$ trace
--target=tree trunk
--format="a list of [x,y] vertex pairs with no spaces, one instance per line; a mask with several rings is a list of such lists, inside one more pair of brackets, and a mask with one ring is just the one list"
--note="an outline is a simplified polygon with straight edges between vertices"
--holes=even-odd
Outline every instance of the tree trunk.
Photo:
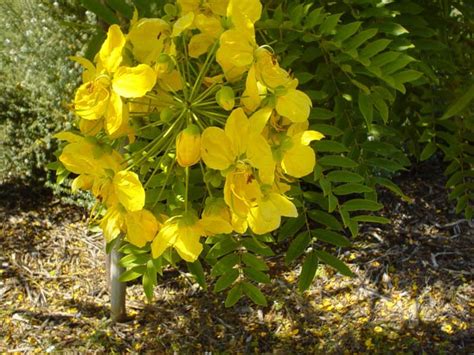
[[107,274],[111,306],[111,318],[112,322],[120,322],[125,320],[126,316],[126,308],[125,304],[126,294],[126,284],[119,281],[120,275],[124,272],[124,268],[119,265],[119,261],[123,255],[118,250],[120,243],[115,243],[110,253],[107,256]]

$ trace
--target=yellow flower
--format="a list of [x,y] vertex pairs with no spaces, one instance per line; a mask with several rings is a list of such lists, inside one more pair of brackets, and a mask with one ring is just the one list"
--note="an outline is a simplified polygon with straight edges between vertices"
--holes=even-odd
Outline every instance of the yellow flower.
[[73,189],[81,188],[90,189],[96,197],[102,197],[104,202],[108,207],[119,203],[128,211],[137,211],[143,208],[145,201],[145,192],[140,182],[137,174],[133,172],[122,170],[121,162],[124,160],[121,155],[115,151],[110,149],[109,151],[96,144],[91,142],[84,138],[72,135],[61,135],[62,139],[74,140],[64,148],[59,159],[66,169],[80,176],[73,181]]
[[121,206],[113,206],[108,209],[101,222],[99,226],[102,230],[106,241],[108,243],[118,237],[121,232],[125,230],[124,212]]
[[219,170],[226,170],[239,162],[258,169],[258,179],[264,183],[272,184],[275,165],[270,146],[259,132],[256,132],[250,128],[250,123],[242,108],[233,110],[226,122],[224,130],[216,127],[209,127],[205,129],[202,135],[201,146],[201,155],[204,162],[209,168]]
[[308,145],[314,140],[319,140],[325,137],[319,132],[311,130],[306,130],[309,123],[305,122],[300,124],[293,124],[288,130],[287,135],[281,146],[282,152],[282,158],[281,165],[284,172],[289,175],[298,178],[308,175],[313,171],[316,162],[315,151]]
[[135,58],[141,63],[151,65],[154,63],[161,53],[165,51],[169,46],[167,43],[169,40],[171,32],[171,26],[165,21],[158,18],[143,18],[133,23],[127,38],[132,45],[132,52]]
[[104,127],[108,135],[115,135],[119,130],[128,135],[128,112],[124,107],[122,98],[137,98],[143,96],[154,87],[156,80],[156,72],[146,64],[141,64],[134,67],[128,67],[120,66],[122,59],[122,53],[125,43],[125,37],[117,25],[112,25],[109,29],[106,39],[101,48],[97,57],[98,62],[96,67],[86,59],[76,60],[86,68],[85,83],[80,86],[75,95],[74,104],[76,112],[80,117],[86,120],[97,120],[104,117],[105,122]]
[[205,233],[199,222],[198,218],[191,213],[187,213],[186,215],[173,217],[166,220],[163,226],[152,242],[151,247],[153,258],[157,258],[162,255],[165,250],[172,247],[177,251],[181,258],[188,262],[192,262],[196,261],[203,249],[203,247],[199,240]]
[[301,91],[296,89],[297,83],[299,82],[295,79],[289,83],[287,87],[281,90],[277,90],[276,96],[277,96],[275,108],[278,114],[288,119],[292,122],[298,123],[307,121],[312,105],[311,99],[308,96],[308,95]]
[[207,202],[201,217],[201,225],[205,231],[206,235],[210,236],[218,234],[227,234],[233,232],[232,222],[232,218],[231,213],[228,207],[225,202],[222,198],[210,198]]
[[195,125],[191,124],[185,129],[179,133],[176,139],[176,158],[179,165],[183,167],[187,167],[191,166],[195,164],[200,161],[201,155],[201,138],[199,128]]
[[256,179],[250,166],[243,164],[238,164],[236,168],[227,174],[224,189],[224,197],[226,204],[230,207],[231,211],[239,217],[246,219],[250,209],[258,204],[263,195],[261,191],[260,185]]
[[140,210],[132,212],[128,212],[125,217],[126,232],[126,236],[129,241],[133,244],[139,247],[143,247],[146,243],[152,241],[156,235],[159,229],[160,225],[156,218],[151,212],[145,209]]
[[272,192],[260,200],[257,206],[251,208],[247,219],[250,227],[255,234],[265,234],[279,228],[282,216],[291,217],[297,217],[298,215],[295,205],[284,195]]

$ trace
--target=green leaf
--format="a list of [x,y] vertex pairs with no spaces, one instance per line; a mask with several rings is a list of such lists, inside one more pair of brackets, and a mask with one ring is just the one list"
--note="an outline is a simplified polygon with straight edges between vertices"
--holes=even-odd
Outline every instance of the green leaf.
[[121,282],[125,282],[133,280],[143,275],[146,271],[146,267],[144,266],[138,266],[131,269],[127,270],[123,273],[120,275],[119,280]]
[[242,261],[248,266],[253,268],[257,270],[265,271],[269,269],[265,262],[251,253],[243,253],[242,256]]
[[246,276],[253,281],[260,283],[262,283],[267,284],[271,282],[270,278],[264,273],[258,270],[249,267],[245,267],[243,270],[245,275]]
[[360,57],[366,58],[370,58],[375,55],[384,50],[391,42],[391,40],[385,39],[380,39],[367,44],[360,52]]
[[264,244],[254,239],[251,238],[247,238],[242,241],[243,246],[248,250],[260,255],[267,256],[271,256],[275,255],[271,248]]
[[352,219],[353,220],[358,222],[373,223],[387,224],[391,222],[389,219],[382,217],[378,216],[366,215],[360,215],[356,216],[353,216]]
[[[302,215],[301,215],[296,218],[291,218],[286,221],[279,230],[278,233],[278,242],[280,242],[287,239],[288,237],[293,236],[304,226],[305,222],[304,216]],[[315,202],[308,198],[305,194],[307,193],[305,192],[303,196],[305,196],[303,197],[311,202]]]
[[217,262],[212,268],[211,272],[211,276],[215,277],[223,274],[234,267],[236,264],[240,262],[240,258],[238,254],[234,253],[232,254],[227,255]]
[[429,142],[424,148],[420,155],[420,160],[423,161],[427,160],[428,159],[436,152],[437,148],[437,147],[436,143],[432,142]]
[[392,173],[395,172],[402,170],[407,170],[401,165],[395,161],[383,158],[368,158],[370,159],[366,159],[367,164],[373,167],[374,167],[385,170]]
[[334,188],[333,189],[333,193],[337,195],[347,195],[355,193],[369,193],[374,191],[373,189],[365,185],[356,183],[348,183],[346,184],[340,185]]
[[352,51],[358,48],[358,47],[377,34],[378,30],[374,28],[370,29],[368,29],[363,31],[359,33],[355,36],[344,42],[344,49],[347,51]]
[[247,282],[242,282],[242,287],[244,292],[252,301],[258,305],[265,306],[267,306],[267,301],[265,297],[261,291],[255,286]]
[[310,286],[315,277],[319,262],[318,263],[318,258],[314,250],[307,255],[303,264],[301,273],[299,277],[298,284],[298,288],[300,292],[307,290]]
[[113,9],[115,10],[128,19],[131,20],[133,16],[133,7],[129,6],[125,0],[107,0],[107,4]]
[[323,22],[319,28],[320,33],[323,34],[331,34],[334,30],[339,20],[342,15],[342,13],[338,13],[340,14],[336,14],[328,16]]
[[311,210],[307,212],[310,219],[316,222],[326,226],[332,229],[339,231],[343,230],[343,228],[341,224],[337,219],[337,218],[330,214],[326,212],[318,210]]
[[358,211],[362,210],[371,211],[377,211],[383,208],[383,205],[377,202],[371,200],[363,199],[354,199],[347,201],[343,204],[342,208],[346,211]]
[[439,119],[444,120],[459,114],[460,113],[467,107],[474,98],[474,83],[468,90],[465,94],[458,99],[448,108],[444,114],[444,115]]
[[338,26],[336,30],[336,34],[334,37],[334,41],[339,42],[341,42],[352,36],[355,32],[356,33],[360,26],[361,26],[362,22],[358,21],[357,22],[353,22],[345,25]]
[[400,187],[394,183],[389,179],[381,177],[376,177],[372,179],[375,183],[388,189],[399,196],[404,200],[407,202],[412,203],[413,199],[408,196],[404,194]]
[[340,234],[330,230],[324,229],[314,229],[313,232],[315,236],[317,239],[337,246],[342,247],[347,247],[351,245],[351,243],[347,238]]
[[115,24],[119,24],[119,21],[115,14],[107,7],[96,0],[81,0],[81,2],[85,8],[94,13],[100,18],[103,19],[106,23],[110,25]]
[[243,292],[241,284],[235,284],[230,290],[227,295],[225,302],[225,307],[228,308],[232,306],[237,303],[238,300],[243,296]]
[[324,166],[333,166],[347,168],[354,168],[358,166],[358,163],[351,159],[343,156],[335,155],[327,155],[320,158],[319,159],[319,163]]
[[285,263],[289,264],[301,255],[302,255],[310,243],[312,238],[311,234],[307,231],[301,233],[293,240],[289,246],[285,256]]
[[215,244],[209,251],[206,256],[206,258],[211,259],[215,259],[227,254],[235,250],[239,247],[239,243],[237,242],[232,238],[227,238]]
[[102,29],[98,29],[97,31],[88,42],[86,48],[84,56],[89,60],[92,61],[97,53],[98,53],[102,44],[105,40],[106,38],[106,34]]
[[207,290],[207,285],[206,283],[204,271],[202,266],[199,260],[194,261],[196,262],[191,263],[187,262],[188,269],[195,278],[198,284],[205,290]]
[[334,117],[335,117],[336,114],[332,111],[322,108],[313,108],[310,113],[310,119],[323,120],[328,120]]
[[393,74],[393,77],[396,83],[405,84],[403,83],[414,81],[418,79],[424,74],[420,72],[415,70],[406,70]]
[[325,17],[325,15],[323,12],[323,6],[319,8],[315,9],[311,12],[310,12],[306,18],[305,25],[306,28],[312,28],[322,23]]
[[344,144],[334,141],[327,140],[324,140],[320,141],[316,141],[314,144],[316,151],[320,152],[324,152],[341,153],[348,152],[349,150]]
[[229,287],[238,277],[240,272],[236,269],[231,269],[219,277],[214,287],[214,292],[220,292],[225,289]]
[[312,126],[311,124],[311,129],[318,131],[326,136],[331,136],[336,137],[342,135],[344,132],[340,129],[334,126],[325,124],[313,124]]
[[326,175],[326,179],[327,179],[332,182],[347,183],[355,183],[359,182],[364,181],[364,177],[356,173],[350,171],[344,170],[335,170],[330,172]]
[[370,129],[373,119],[373,103],[371,99],[370,95],[367,95],[361,92],[358,96],[358,105],[361,112],[367,124],[368,129]]
[[129,254],[121,258],[119,262],[120,265],[126,268],[129,268],[133,266],[142,265],[146,264],[150,259],[150,258],[149,254],[143,254],[137,255],[133,254]]
[[320,261],[321,261],[334,268],[338,271],[343,275],[353,277],[355,276],[346,264],[334,256],[324,251],[320,250],[315,250],[314,252]]

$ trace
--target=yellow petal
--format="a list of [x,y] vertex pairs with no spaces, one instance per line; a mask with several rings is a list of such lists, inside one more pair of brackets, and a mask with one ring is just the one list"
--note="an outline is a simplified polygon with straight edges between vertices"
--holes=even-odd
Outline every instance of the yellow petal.
[[83,141],[80,142],[72,143],[65,146],[59,158],[59,159],[66,169],[76,174],[91,174],[100,170],[99,172],[102,173],[102,169],[96,165],[96,160],[94,157],[94,145]]
[[265,107],[255,112],[249,119],[249,125],[252,129],[252,132],[256,134],[261,134],[268,121],[271,116],[273,109],[269,107]]
[[153,258],[157,258],[161,256],[165,250],[175,244],[178,236],[178,225],[175,219],[168,219],[163,226],[157,235],[153,240],[151,247],[152,254]]
[[118,207],[112,207],[107,210],[105,215],[100,224],[100,227],[102,230],[107,243],[108,243],[115,239],[120,233],[124,228],[124,220],[123,215],[121,211]]
[[302,122],[307,120],[309,116],[310,110],[312,104],[310,98],[306,94],[301,91],[294,89],[288,89],[286,94],[282,95],[277,98],[276,110],[280,115],[288,118],[293,122]]
[[262,9],[262,5],[260,0],[230,0],[227,9],[227,16],[230,17],[235,27],[236,27],[242,30],[247,29],[251,26],[261,17]]
[[53,137],[60,140],[64,140],[70,143],[73,143],[83,141],[84,138],[81,136],[72,132],[68,131],[62,131],[64,132],[59,132],[54,135]]
[[74,179],[71,185],[71,190],[74,194],[77,190],[81,189],[85,190],[89,190],[92,188],[94,181],[94,177],[90,175],[87,175],[83,174],[78,176],[78,177]]
[[291,78],[287,71],[281,68],[276,60],[275,56],[265,48],[259,48],[256,52],[256,61],[255,65],[256,69],[256,76],[258,80],[268,87],[274,89],[279,86],[286,86],[290,82]]
[[249,111],[253,112],[259,107],[262,100],[259,89],[255,74],[255,67],[256,66],[252,65],[249,70],[247,74],[246,82],[246,86],[244,91],[242,95],[242,99],[241,100],[245,108]]
[[112,82],[113,90],[122,97],[129,98],[136,98],[144,96],[149,91],[153,88],[156,82],[156,72],[149,66],[145,64],[141,64],[134,67],[121,67],[117,69]]
[[164,43],[171,31],[170,26],[166,21],[158,18],[144,18],[139,20],[136,24],[132,26],[127,38],[131,43],[133,47],[133,55],[140,63],[149,64],[155,61],[158,56],[164,49]]
[[255,234],[264,234],[272,231],[276,229],[280,226],[281,221],[281,217],[278,212],[275,206],[268,199],[260,202],[258,206],[252,208],[249,213],[248,218],[247,218],[249,226]]
[[122,32],[119,26],[114,24],[115,25],[110,26],[108,31],[106,40],[103,43],[99,52],[99,58],[101,63],[106,70],[111,73],[115,72],[119,66],[122,60],[122,51],[126,41],[125,37]]
[[201,1],[199,0],[178,0],[176,1],[180,8],[182,13],[185,14],[189,12],[197,12],[199,9]]
[[168,91],[176,92],[183,89],[183,81],[180,75],[178,70],[174,70],[169,73],[165,73],[161,75],[158,81],[158,82],[160,86],[163,90]]
[[108,135],[112,135],[123,125],[124,121],[128,121],[128,117],[123,116],[124,107],[122,100],[120,96],[114,92],[112,92],[107,109],[104,115],[105,119],[105,129]]
[[191,28],[194,21],[194,12],[190,12],[185,15],[181,17],[174,23],[172,32],[171,37],[175,37],[178,36],[184,31],[189,28]]
[[72,56],[68,58],[78,63],[83,66],[85,70],[82,74],[83,83],[85,83],[94,79],[96,75],[96,69],[93,63],[87,59],[82,57]]
[[219,64],[223,61],[228,62],[237,67],[249,67],[252,63],[254,59],[254,50],[256,46],[255,42],[250,38],[247,37],[237,30],[228,30],[223,33],[220,38],[220,46],[216,54],[216,59]]
[[275,193],[271,193],[270,192],[269,197],[270,202],[274,205],[276,209],[281,216],[292,217],[297,217],[298,213],[296,207],[291,200],[290,200],[285,196],[281,194]]
[[209,15],[201,13],[195,16],[194,23],[196,27],[200,32],[209,36],[214,39],[218,37],[221,33],[223,29],[219,18],[213,15]]
[[204,162],[209,168],[219,170],[225,170],[233,163],[236,155],[233,151],[231,141],[222,129],[215,127],[208,127],[203,132],[201,138],[201,156]]
[[311,130],[307,130],[302,133],[300,142],[304,145],[308,145],[314,140],[320,140],[325,137],[324,136],[323,134],[317,131]]
[[90,81],[81,85],[76,92],[74,100],[74,109],[76,114],[81,117],[88,120],[96,120],[101,118],[106,111],[109,100],[109,90],[101,83],[97,81]]
[[188,262],[193,262],[197,260],[203,249],[203,247],[199,240],[203,233],[200,229],[198,224],[193,226],[188,226],[182,227],[181,225],[178,229],[178,237],[175,242],[174,247],[182,259]]
[[215,41],[215,38],[207,34],[201,33],[193,36],[190,41],[188,46],[189,56],[192,58],[197,58],[202,55],[208,52],[209,49]]
[[269,145],[263,136],[259,134],[254,134],[249,139],[247,153],[247,157],[250,161],[251,165],[259,170],[259,176],[263,183],[268,184],[272,184],[274,177],[275,162],[273,159],[273,155],[271,149]]
[[103,119],[93,120],[88,120],[80,118],[79,123],[78,122],[79,129],[84,135],[89,136],[94,136],[98,134],[103,127]]
[[247,231],[248,227],[247,218],[243,218],[236,214],[232,213],[232,229],[238,233],[243,234]]
[[230,140],[232,146],[232,150],[239,156],[243,154],[247,151],[247,146],[249,131],[249,121],[242,108],[234,109],[229,116],[225,125],[225,133]]
[[114,175],[113,182],[115,193],[120,203],[124,206],[127,211],[137,211],[142,209],[144,205],[145,201],[145,192],[143,187],[136,173],[128,171],[121,171]]
[[316,160],[314,151],[311,147],[300,144],[294,144],[289,150],[285,152],[281,164],[284,172],[289,175],[298,178],[305,176],[311,173],[314,169],[315,164]]
[[127,230],[127,239],[133,244],[139,247],[143,247],[146,243],[153,240],[156,235],[158,231],[158,223],[154,215],[149,211],[144,209],[139,211],[131,212],[126,213],[125,221]]

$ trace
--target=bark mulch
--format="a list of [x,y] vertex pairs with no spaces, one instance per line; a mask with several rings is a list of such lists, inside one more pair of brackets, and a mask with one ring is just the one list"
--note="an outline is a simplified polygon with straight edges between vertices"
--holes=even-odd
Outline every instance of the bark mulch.
[[47,191],[16,184],[0,185],[0,247],[0,352],[98,351],[103,352],[188,351],[352,353],[407,353],[469,353],[474,351],[472,322],[473,318],[474,224],[454,214],[453,205],[448,202],[441,170],[427,165],[398,177],[398,182],[406,194],[415,200],[412,204],[401,201],[386,191],[381,191],[381,200],[386,206],[382,214],[392,220],[392,225],[365,225],[351,247],[334,251],[348,263],[357,276],[352,279],[336,274],[332,269],[321,267],[310,290],[302,295],[295,291],[299,265],[286,266],[281,255],[270,260],[273,282],[262,289],[269,299],[269,306],[262,309],[242,299],[234,308],[226,309],[223,304],[224,296],[202,291],[186,273],[168,269],[156,290],[154,303],[147,304],[139,284],[130,285],[127,290],[128,322],[112,325],[108,319],[108,294],[106,285],[104,248],[101,234],[88,230],[86,223],[86,210],[62,204]]

